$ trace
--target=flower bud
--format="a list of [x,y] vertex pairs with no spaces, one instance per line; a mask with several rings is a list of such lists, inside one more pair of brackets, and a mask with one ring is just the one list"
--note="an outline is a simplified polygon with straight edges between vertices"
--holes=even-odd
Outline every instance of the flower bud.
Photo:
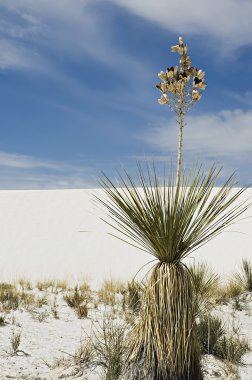
[[192,93],[192,101],[193,101],[195,102],[200,100],[202,96],[202,92],[201,94],[198,90],[193,90]]
[[167,94],[163,94],[159,100],[158,98],[158,103],[161,105],[167,104],[168,102],[168,98]]
[[161,70],[158,74],[158,77],[165,82],[167,81],[167,77],[166,72],[162,71]]

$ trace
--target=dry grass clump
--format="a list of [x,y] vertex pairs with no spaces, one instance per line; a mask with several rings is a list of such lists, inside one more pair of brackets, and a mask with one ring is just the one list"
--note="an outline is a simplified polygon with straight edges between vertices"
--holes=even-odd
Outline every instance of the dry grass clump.
[[19,306],[21,301],[20,298],[20,294],[17,290],[15,285],[13,284],[5,283],[1,283],[0,286],[0,299],[1,305],[3,310],[6,311],[16,310]]
[[23,292],[19,293],[20,301],[20,305],[25,308],[25,309],[29,311],[30,310],[33,308],[34,308],[36,302],[35,299],[35,295],[29,292],[21,291]]
[[244,355],[250,351],[250,347],[246,338],[240,336],[238,329],[233,327],[231,332],[227,332],[225,328],[224,324],[221,318],[209,314],[203,316],[197,326],[197,333],[199,340],[202,354],[211,354],[220,359],[229,362],[233,364],[238,365],[242,364],[242,359]]
[[12,334],[10,340],[11,348],[10,346],[10,351],[11,355],[15,355],[17,352],[19,348],[21,341],[21,331],[16,332],[15,330],[12,330]]
[[41,296],[37,296],[35,300],[36,307],[39,308],[43,307],[44,305],[48,305],[48,298],[46,294],[45,294]]
[[122,322],[114,319],[110,316],[104,319],[102,323],[99,327],[94,329],[93,336],[93,346],[95,357],[95,365],[99,367],[104,374],[104,379],[109,380],[118,380],[122,375],[125,363],[126,355],[127,350],[126,343],[127,326]]
[[102,284],[97,294],[98,294],[98,302],[103,303],[106,305],[115,306],[117,302],[117,301],[121,300],[122,297],[117,297],[117,295],[121,295],[122,296],[126,291],[127,287],[125,283],[123,281],[111,279],[105,279]]
[[70,290],[66,292],[63,298],[66,302],[68,306],[74,309],[78,317],[79,318],[83,318],[87,317],[88,313],[88,306],[89,302],[91,302],[92,298],[92,294],[89,286],[87,287],[86,285],[81,287],[75,286],[74,290]]
[[59,314],[58,310],[59,306],[56,294],[55,296],[52,303],[51,304],[51,312],[53,316],[55,319],[59,319]]
[[243,292],[244,291],[241,285],[237,281],[233,276],[227,283],[221,286],[217,287],[213,293],[213,295],[217,304],[227,304],[231,300],[236,298],[240,296]]
[[236,332],[232,331],[233,332],[229,335],[223,335],[217,342],[217,343],[215,347],[215,356],[221,359],[232,363],[237,365],[241,365],[244,364],[242,358],[243,360],[243,356],[247,353],[250,352],[250,348],[248,342],[248,340],[244,337],[238,336],[240,335]]
[[143,293],[144,285],[139,282],[135,280],[131,280],[133,281],[128,282],[126,291],[124,291],[123,296],[123,300],[122,307],[125,312],[127,307],[130,310],[134,313],[138,313],[140,309],[141,303],[141,298]]
[[19,279],[18,283],[23,291],[25,290],[30,291],[32,290],[32,286],[31,281],[25,278],[20,278],[22,279]]
[[55,293],[56,287],[57,282],[55,280],[51,279],[46,279],[48,280],[43,280],[37,281],[36,286],[36,288],[40,291],[48,291],[51,287],[51,291]]

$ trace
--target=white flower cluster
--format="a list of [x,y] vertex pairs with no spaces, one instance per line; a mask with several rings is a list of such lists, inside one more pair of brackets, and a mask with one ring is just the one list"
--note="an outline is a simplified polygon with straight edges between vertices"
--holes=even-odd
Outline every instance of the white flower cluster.
[[173,94],[176,98],[180,98],[182,94],[183,90],[187,90],[185,96],[190,97],[189,103],[194,103],[200,100],[202,93],[198,91],[206,89],[205,76],[205,72],[199,69],[190,66],[191,64],[191,60],[187,54],[187,45],[183,43],[182,37],[179,37],[179,44],[171,47],[171,52],[177,52],[181,55],[180,64],[180,68],[177,66],[173,66],[169,68],[165,71],[161,71],[158,75],[162,82],[156,86],[162,93],[162,97],[158,100],[159,104],[169,104],[169,97],[166,92]]

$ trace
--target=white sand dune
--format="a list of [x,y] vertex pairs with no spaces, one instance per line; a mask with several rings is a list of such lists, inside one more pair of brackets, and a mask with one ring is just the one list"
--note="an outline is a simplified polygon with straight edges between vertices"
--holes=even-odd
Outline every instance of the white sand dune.
[[[107,234],[113,230],[99,219],[104,215],[101,207],[93,204],[93,193],[95,192],[101,195],[101,190],[25,190],[23,191],[0,191],[0,253],[1,261],[0,280],[10,280],[23,276],[33,279],[53,277],[53,278],[76,277],[83,275],[88,277],[93,281],[93,285],[105,277],[118,277],[125,279],[132,277],[140,267],[152,259],[150,255],[134,248]],[[206,260],[220,273],[227,275],[233,272],[240,264],[242,258],[252,258],[252,218],[237,223],[205,246],[192,254],[190,260]],[[252,197],[252,189],[248,189],[246,194]],[[243,217],[252,215],[252,208]]]

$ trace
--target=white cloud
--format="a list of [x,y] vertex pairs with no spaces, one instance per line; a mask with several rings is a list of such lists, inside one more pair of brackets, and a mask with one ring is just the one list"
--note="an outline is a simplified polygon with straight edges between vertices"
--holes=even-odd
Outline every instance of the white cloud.
[[141,80],[150,77],[148,68],[133,57],[127,55],[121,47],[116,45],[113,34],[114,30],[109,15],[105,18],[99,5],[104,3],[99,0],[25,0],[12,0],[11,2],[0,0],[0,12],[2,9],[4,15],[0,21],[0,32],[3,36],[4,42],[1,47],[0,60],[0,69],[27,68],[42,72],[60,81],[69,81],[69,77],[58,67],[54,58],[56,54],[62,59],[66,57],[84,63],[87,56],[111,68],[125,78],[128,84],[135,87],[135,79]]
[[85,165],[75,164],[71,164],[59,161],[51,161],[31,156],[20,154],[0,151],[0,165],[1,169],[0,174],[0,189],[41,189],[84,188],[93,187],[97,184],[94,175],[94,167]]
[[28,169],[41,168],[55,170],[65,170],[73,167],[67,164],[60,162],[53,162],[46,160],[40,159],[30,156],[20,154],[12,153],[8,153],[0,151],[0,166],[10,167],[22,169]]
[[[188,116],[186,120],[187,124],[184,129],[184,144],[183,148],[185,152],[203,155],[206,157],[230,157],[243,158],[252,156],[252,110],[245,111],[237,109],[235,110],[225,110],[215,113],[210,113],[197,116]],[[170,121],[164,120],[149,129],[145,135],[141,137],[142,139],[153,147],[157,148],[164,152],[176,151],[177,147],[178,133],[178,126],[174,118]]]
[[41,62],[39,62],[39,56],[34,52],[29,52],[26,48],[21,45],[14,44],[6,39],[2,38],[0,40],[0,69],[4,70],[5,69],[29,69],[29,68],[41,66]]
[[[178,34],[202,36],[212,37],[218,42],[222,42],[220,53],[222,48],[232,49],[252,43],[252,25],[251,20],[252,4],[251,0],[213,0],[209,1],[195,0],[188,1],[188,0],[173,1],[161,0],[109,0],[112,2],[125,8],[129,11],[159,25],[164,28]],[[203,43],[206,49],[210,42],[206,37]]]

